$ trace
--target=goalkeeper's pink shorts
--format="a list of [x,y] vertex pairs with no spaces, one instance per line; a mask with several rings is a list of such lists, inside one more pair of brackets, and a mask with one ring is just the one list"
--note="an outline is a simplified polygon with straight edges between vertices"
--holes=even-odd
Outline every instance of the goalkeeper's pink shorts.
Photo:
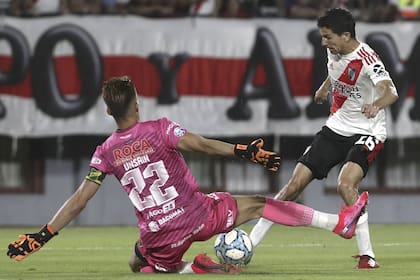
[[213,200],[208,209],[208,215],[207,219],[204,223],[194,230],[190,236],[186,236],[182,239],[174,243],[164,246],[156,248],[146,248],[143,246],[138,249],[142,255],[147,261],[150,266],[154,267],[156,271],[165,272],[177,272],[182,264],[183,265],[182,259],[185,253],[194,241],[205,241],[220,233],[229,231],[233,229],[238,214],[237,203],[231,194],[224,192],[217,192],[207,195]]

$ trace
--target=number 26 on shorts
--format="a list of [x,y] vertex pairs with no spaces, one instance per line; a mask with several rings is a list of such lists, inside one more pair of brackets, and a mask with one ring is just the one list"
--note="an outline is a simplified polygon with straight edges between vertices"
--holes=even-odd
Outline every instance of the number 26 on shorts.
[[355,145],[364,145],[369,151],[373,151],[376,145],[380,143],[380,141],[373,136],[366,135],[362,135],[355,143]]

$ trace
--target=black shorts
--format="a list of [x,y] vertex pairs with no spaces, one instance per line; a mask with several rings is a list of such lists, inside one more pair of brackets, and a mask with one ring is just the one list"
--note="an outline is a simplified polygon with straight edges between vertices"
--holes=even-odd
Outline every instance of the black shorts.
[[303,155],[297,160],[310,169],[316,179],[322,179],[327,177],[329,171],[336,165],[340,163],[344,163],[349,161],[354,162],[361,166],[365,177],[368,171],[369,166],[380,150],[384,148],[384,143],[380,141],[373,136],[369,135],[364,135],[358,134],[348,137],[337,134],[324,125],[321,130],[317,133],[310,146],[308,146]]

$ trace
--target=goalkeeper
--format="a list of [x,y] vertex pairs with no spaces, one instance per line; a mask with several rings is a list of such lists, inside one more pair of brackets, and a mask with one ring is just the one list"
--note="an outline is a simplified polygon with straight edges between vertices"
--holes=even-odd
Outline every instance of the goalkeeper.
[[234,144],[206,138],[187,131],[178,124],[165,118],[153,121],[141,122],[139,118],[139,108],[135,86],[127,77],[115,77],[104,83],[102,95],[107,107],[107,113],[113,117],[117,125],[117,130],[98,147],[92,156],[89,173],[76,191],[62,206],[51,219],[39,232],[20,235],[18,240],[8,245],[7,255],[11,258],[20,261],[39,250],[80,213],[98,190],[107,173],[113,174],[120,182],[134,207],[141,233],[135,244],[129,264],[133,272],[202,273],[217,273],[236,272],[235,267],[226,267],[216,263],[203,253],[196,256],[193,262],[183,262],[182,257],[193,242],[207,240],[218,233],[227,232],[240,225],[255,218],[263,217],[274,222],[290,226],[310,226],[327,229],[347,238],[352,237],[359,217],[367,202],[367,193],[361,196],[357,203],[342,210],[339,215],[322,213],[300,204],[272,199],[259,196],[233,196],[225,191],[208,194],[201,193],[180,151],[202,152],[211,155],[231,157],[237,156],[261,165],[273,172],[279,170],[280,158],[278,154],[263,149],[263,139],[257,139],[248,145]]

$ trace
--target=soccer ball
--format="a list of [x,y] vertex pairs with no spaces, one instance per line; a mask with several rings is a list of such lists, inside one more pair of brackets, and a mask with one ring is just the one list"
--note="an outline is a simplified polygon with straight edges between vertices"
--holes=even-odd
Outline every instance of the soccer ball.
[[221,264],[245,265],[249,263],[252,257],[253,253],[253,246],[251,240],[246,232],[238,228],[236,228],[231,231],[226,233],[222,233],[218,235],[215,241],[214,245],[215,253],[219,260]]

